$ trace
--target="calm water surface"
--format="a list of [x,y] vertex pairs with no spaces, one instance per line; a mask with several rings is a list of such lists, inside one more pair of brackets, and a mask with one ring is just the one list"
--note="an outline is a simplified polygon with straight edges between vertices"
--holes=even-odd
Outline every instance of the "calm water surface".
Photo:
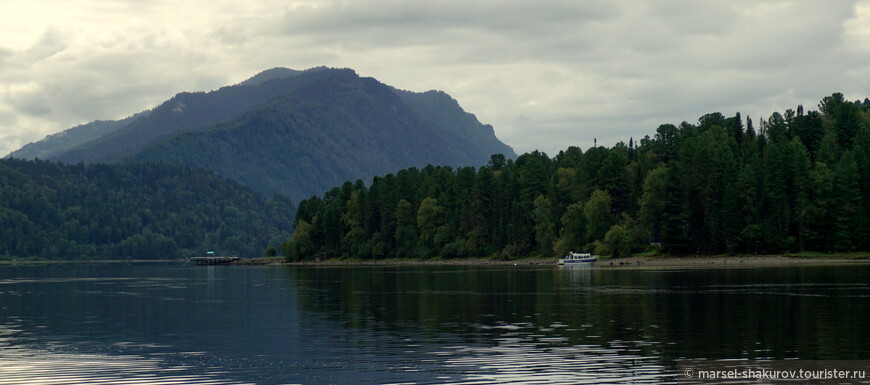
[[648,270],[504,266],[298,267],[210,267],[107,264],[47,266],[0,266],[0,384],[141,383],[241,384],[490,383],[674,383],[678,375],[674,365],[682,359],[773,359],[870,360],[870,282],[870,265],[725,269],[670,269]]

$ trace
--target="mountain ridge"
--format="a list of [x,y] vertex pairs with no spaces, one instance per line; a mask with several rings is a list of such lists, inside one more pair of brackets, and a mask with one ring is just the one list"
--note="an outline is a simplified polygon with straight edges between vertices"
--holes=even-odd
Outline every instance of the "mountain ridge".
[[[162,161],[206,168],[240,181],[268,194],[285,193],[297,200],[319,193],[345,180],[363,179],[409,167],[419,167],[431,164],[453,166],[481,166],[496,152],[511,158],[516,156],[512,148],[498,140],[491,125],[481,124],[474,115],[463,110],[457,101],[442,91],[413,92],[396,89],[369,77],[361,77],[354,70],[316,67],[301,71],[279,67],[263,71],[240,83],[209,92],[181,92],[154,108],[123,121],[105,123],[106,129],[90,137],[83,136],[76,144],[53,140],[54,147],[45,140],[25,146],[7,157],[33,159],[37,148],[41,158],[68,163],[108,163],[138,161]],[[289,150],[292,155],[279,155]],[[343,158],[340,154],[354,154]]]
[[[429,163],[483,163],[485,159],[472,157],[455,145],[460,139],[455,134],[438,129],[434,124],[419,121],[416,111],[402,103],[392,90],[373,79],[346,77],[342,80],[331,79],[312,83],[290,95],[242,115],[241,119],[225,122],[199,131],[182,133],[172,139],[147,147],[131,159],[138,161],[152,161],[163,160],[201,167],[209,165],[219,173],[247,184],[256,184],[258,180],[272,180],[263,190],[268,193],[280,192],[276,178],[302,178],[317,186],[317,191],[323,191],[347,180],[364,179],[401,169],[400,163],[413,167],[422,167]],[[307,197],[312,189],[300,187],[285,193],[297,199]],[[259,153],[239,153],[233,150],[239,147],[258,147],[267,150]],[[330,148],[319,160],[309,154],[309,148]],[[189,156],[196,148],[208,148],[220,157],[201,152]],[[254,162],[260,166],[256,171],[238,166]],[[391,149],[381,145],[392,141],[403,143]],[[283,169],[282,164],[294,164],[293,170]],[[216,139],[232,137],[232,141]],[[386,114],[391,119],[380,119]],[[434,142],[438,146],[425,146]],[[342,107],[336,112],[334,106]]]

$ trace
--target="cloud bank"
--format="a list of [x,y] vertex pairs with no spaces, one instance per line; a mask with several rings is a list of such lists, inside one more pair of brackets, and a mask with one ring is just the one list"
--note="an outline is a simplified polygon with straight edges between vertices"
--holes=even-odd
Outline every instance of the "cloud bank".
[[612,144],[653,133],[658,124],[694,121],[702,114],[715,111],[757,118],[801,104],[813,110],[821,97],[840,91],[852,100],[870,95],[870,1],[758,1],[704,2],[668,0],[652,2],[618,1],[449,1],[413,2],[394,0],[352,1],[174,1],[84,0],[80,1],[0,2],[0,88],[0,153],[5,154],[27,143],[75,125],[98,119],[118,119],[151,107],[181,91],[210,90],[238,82],[262,70],[278,66],[301,69],[322,65],[351,68],[399,88],[417,91],[437,89],[446,91],[483,122],[492,124],[500,138],[521,153],[537,149],[552,154],[570,145]]

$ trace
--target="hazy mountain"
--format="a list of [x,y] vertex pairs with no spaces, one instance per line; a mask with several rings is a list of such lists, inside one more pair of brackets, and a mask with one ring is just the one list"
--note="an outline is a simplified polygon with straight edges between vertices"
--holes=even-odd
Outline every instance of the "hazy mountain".
[[[271,79],[275,81],[261,81],[254,85],[238,85],[225,87],[211,92],[180,93],[152,110],[145,116],[82,145],[48,158],[68,163],[87,162],[115,162],[125,159],[156,139],[164,138],[168,135],[209,125],[234,117],[254,106],[327,75],[327,71],[317,68],[305,71],[306,76],[296,76]],[[262,73],[253,78],[265,79]],[[275,75],[274,69],[266,72]]]
[[[516,156],[512,149],[497,139],[491,126],[482,124],[445,93],[433,91],[420,93],[397,90],[370,78],[361,78],[353,70],[320,67],[302,71],[276,68],[265,71],[239,84],[206,93],[181,93],[150,111],[118,122],[99,122],[100,131],[84,135],[72,135],[85,131],[78,127],[27,146],[10,155],[17,158],[37,157],[72,163],[82,162],[161,161],[204,167],[247,184],[265,193],[282,193],[297,200],[323,191],[347,180],[364,179],[405,168],[429,164],[459,166],[484,165],[492,153],[501,153],[511,158]],[[75,137],[76,141],[64,141],[64,137]]]
[[[295,70],[280,67],[276,67],[262,72],[249,79],[244,81],[239,85],[255,86],[259,85],[266,81],[274,79],[292,77],[303,72]],[[322,69],[325,67],[319,67],[311,70]]]
[[37,142],[27,144],[20,149],[13,152],[6,156],[22,159],[51,159],[62,153],[70,150],[124,127],[133,121],[147,115],[149,111],[146,111],[127,118],[115,121],[102,121],[100,120],[77,126],[55,134],[50,135]]
[[[316,81],[234,118],[213,126],[181,134],[144,148],[131,159],[139,161],[164,161],[208,168],[268,193],[283,193],[297,200],[328,189],[348,180],[366,179],[408,167],[421,167],[427,164],[452,165],[483,165],[493,152],[515,156],[510,148],[499,142],[500,147],[484,142],[475,142],[458,134],[458,130],[447,130],[403,102],[395,91],[371,78],[361,78],[350,72],[336,72],[335,76]],[[487,130],[494,139],[491,129],[478,123],[478,130]]]
[[516,155],[511,148],[500,141],[495,135],[493,127],[487,124],[483,125],[477,120],[476,116],[463,110],[457,101],[442,91],[430,91],[421,93],[399,90],[394,90],[401,100],[430,122],[441,128],[461,137],[469,142],[475,151],[488,154],[501,153],[513,159]]

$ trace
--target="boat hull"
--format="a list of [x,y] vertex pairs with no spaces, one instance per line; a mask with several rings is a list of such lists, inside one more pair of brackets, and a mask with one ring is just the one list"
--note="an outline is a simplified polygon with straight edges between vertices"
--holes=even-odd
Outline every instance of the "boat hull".
[[558,262],[559,265],[590,265],[597,261],[599,259],[595,258],[589,258],[587,259],[568,260],[560,259]]

